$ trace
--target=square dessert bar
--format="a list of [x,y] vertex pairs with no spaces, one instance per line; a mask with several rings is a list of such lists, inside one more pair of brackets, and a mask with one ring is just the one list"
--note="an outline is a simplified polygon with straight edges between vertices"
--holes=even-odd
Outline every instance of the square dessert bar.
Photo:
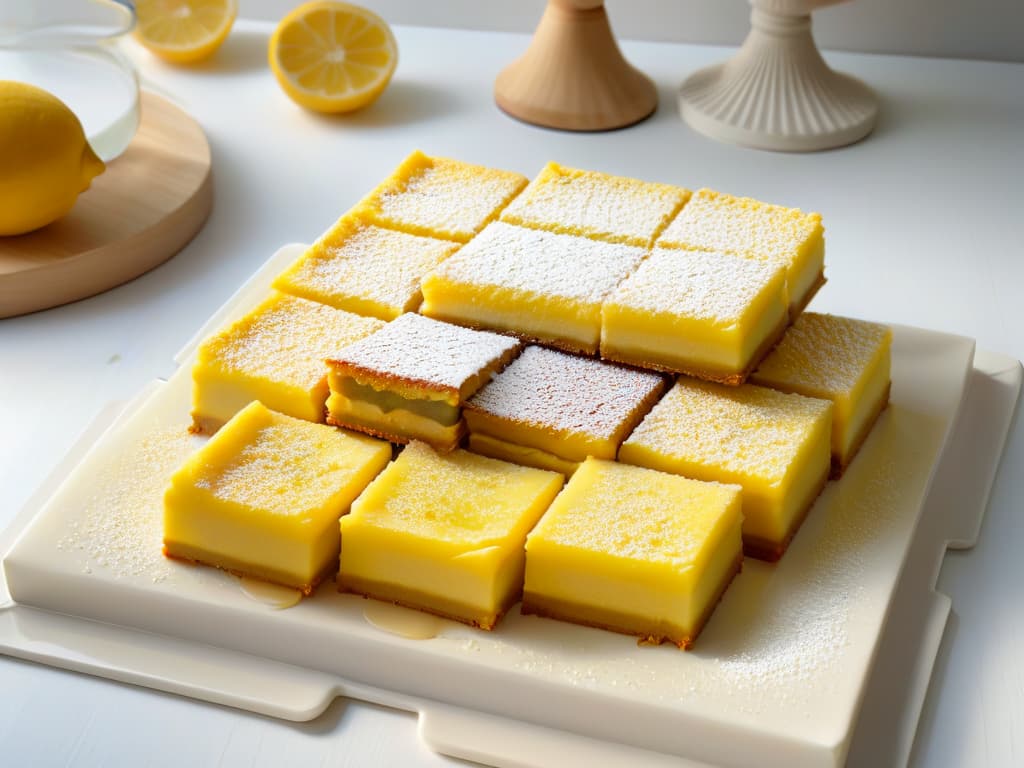
[[503,368],[519,350],[519,341],[505,336],[463,328],[411,313],[402,315],[376,332],[334,354],[327,360],[330,395],[327,400],[328,422],[402,443],[418,438],[445,452],[453,449],[462,438],[465,428],[461,413],[461,403],[478,390],[491,374]]
[[683,188],[597,172],[568,168],[550,161],[523,192],[501,213],[501,222],[649,248],[656,237],[690,197],[691,192]]
[[655,248],[645,262],[605,301],[602,311],[601,356],[607,359],[689,375],[733,385],[740,384],[783,333],[788,320],[784,269],[775,262],[755,260],[727,254]]
[[351,213],[344,216],[294,263],[274,280],[273,288],[354,313],[390,320],[405,312],[416,311],[421,302],[420,283],[422,277],[455,251],[459,246],[451,241],[413,235],[372,225]]
[[833,408],[830,402],[754,386],[730,387],[689,379],[680,379],[626,440],[619,451],[619,461],[703,480],[739,484],[743,489],[743,540],[746,554],[766,560],[779,559],[829,477],[830,460],[830,434]]
[[421,442],[411,442],[352,505],[352,512],[341,520],[342,543],[338,589],[423,610],[490,630],[522,592],[525,537],[564,484],[561,474],[516,465],[458,450],[443,457]]
[[657,373],[641,371],[540,347],[531,346],[465,404],[464,415],[469,431],[469,447],[476,452],[569,475],[589,456],[613,460],[622,441],[640,421],[665,390],[665,379]]
[[889,400],[892,329],[880,324],[816,313],[803,313],[796,320],[773,351],[768,355],[751,377],[752,382],[783,391],[829,400],[833,403],[832,449],[832,475],[838,477],[850,463]]
[[389,443],[274,413],[257,401],[243,409],[173,475],[164,500],[164,549],[166,556],[210,565],[311,593],[318,582],[335,573],[339,549],[338,520],[392,456]]
[[324,422],[324,407],[328,392],[324,359],[340,348],[375,331],[385,324],[379,320],[362,317],[305,299],[274,293],[249,314],[204,341],[198,350],[193,370],[193,432],[212,433],[253,400],[260,400],[273,410],[314,422]]
[[663,247],[724,252],[783,262],[787,268],[788,297],[791,315],[795,316],[804,308],[824,281],[824,238],[820,215],[721,193],[703,188],[697,192],[674,220],[667,226],[656,242]]
[[642,642],[671,641],[683,649],[691,646],[742,563],[740,487],[706,483],[652,470],[591,458],[583,463],[528,537],[522,611],[640,636]]
[[423,298],[422,314],[464,325],[514,333],[521,337],[573,351],[596,354],[600,335],[602,300],[644,260],[644,249],[524,228],[496,222],[424,278],[422,285]]
[[429,157],[416,150],[383,182],[359,203],[358,211],[378,225],[414,234],[452,240],[465,244],[500,212],[526,185],[528,180],[518,173],[488,168],[451,159]]

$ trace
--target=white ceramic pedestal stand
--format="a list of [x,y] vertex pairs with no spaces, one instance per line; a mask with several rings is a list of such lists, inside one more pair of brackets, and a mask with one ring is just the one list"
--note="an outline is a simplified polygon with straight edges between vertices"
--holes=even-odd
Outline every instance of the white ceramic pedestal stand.
[[822,58],[811,35],[811,10],[843,0],[752,0],[751,31],[737,54],[727,62],[696,72],[683,83],[678,96],[682,118],[695,130],[720,141],[779,151],[816,151],[850,144],[866,136],[874,128],[879,102],[871,89],[855,78],[833,71]]

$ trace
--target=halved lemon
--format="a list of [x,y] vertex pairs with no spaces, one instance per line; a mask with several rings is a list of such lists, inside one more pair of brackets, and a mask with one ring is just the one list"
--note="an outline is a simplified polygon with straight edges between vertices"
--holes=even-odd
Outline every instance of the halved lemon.
[[136,0],[135,5],[137,20],[135,36],[140,43],[159,57],[175,63],[191,63],[210,56],[225,40],[237,15],[237,0]]
[[319,112],[336,113],[352,111],[368,105],[380,95],[390,80],[397,64],[397,45],[388,24],[373,12],[357,6],[331,0],[317,0],[300,6],[284,17],[272,35],[269,46],[269,63],[280,85],[288,96],[303,107]]

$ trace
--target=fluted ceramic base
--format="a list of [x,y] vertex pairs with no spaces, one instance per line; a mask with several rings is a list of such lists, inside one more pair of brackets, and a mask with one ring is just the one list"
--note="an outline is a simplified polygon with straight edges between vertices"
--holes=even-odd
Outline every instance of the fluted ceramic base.
[[502,110],[521,120],[546,127],[579,131],[598,131],[625,127],[647,118],[657,107],[657,92],[652,82],[624,59],[613,36],[606,13],[601,3],[573,2],[569,0],[550,0],[529,48],[524,55],[501,72],[495,82],[495,100]]
[[719,141],[778,151],[814,151],[846,145],[862,139],[874,128],[878,110],[877,98],[869,88],[857,79],[832,71],[821,57],[811,35],[810,16],[782,16],[754,8],[752,15],[752,31],[736,56],[725,63],[699,71],[685,81],[679,92],[679,106],[682,117],[692,128]]

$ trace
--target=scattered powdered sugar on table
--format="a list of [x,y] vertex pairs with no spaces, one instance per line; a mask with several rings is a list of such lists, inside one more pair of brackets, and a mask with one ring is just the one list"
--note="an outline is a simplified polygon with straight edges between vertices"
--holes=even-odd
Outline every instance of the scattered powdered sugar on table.
[[171,428],[156,428],[132,446],[134,450],[121,454],[119,462],[107,461],[92,482],[97,491],[85,501],[80,513],[68,523],[67,532],[57,542],[57,550],[84,558],[83,572],[87,574],[102,568],[117,578],[148,577],[154,584],[164,581],[170,573],[170,565],[162,554],[163,530],[163,495],[175,470],[204,440],[189,434],[185,426]]

